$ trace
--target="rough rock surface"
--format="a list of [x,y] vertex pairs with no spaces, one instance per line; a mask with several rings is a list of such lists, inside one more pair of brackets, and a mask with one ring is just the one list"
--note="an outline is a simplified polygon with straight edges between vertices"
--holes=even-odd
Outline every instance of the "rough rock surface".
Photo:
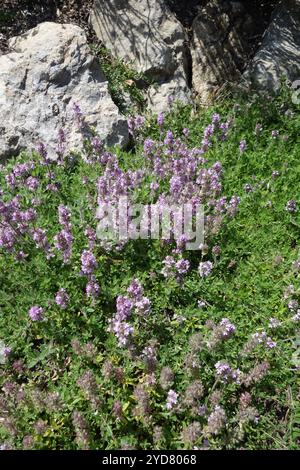
[[49,148],[50,154],[54,152],[58,132],[61,127],[67,132],[67,150],[78,149],[82,146],[83,136],[74,124],[73,113],[74,102],[79,104],[85,117],[87,126],[94,127],[98,135],[111,145],[117,143],[125,145],[128,139],[128,131],[126,119],[120,115],[108,92],[107,82],[97,62],[90,52],[84,31],[79,27],[69,24],[43,23],[20,36],[13,38],[9,41],[10,53],[0,57],[0,158],[5,158],[16,154],[25,148],[33,148],[39,141],[43,141]]
[[167,6],[163,0],[95,0],[94,8],[91,14],[91,21],[98,37],[111,52],[115,56],[122,59],[127,63],[131,63],[133,68],[144,73],[147,77],[156,82],[155,86],[151,87],[149,91],[149,107],[157,112],[167,107],[167,96],[173,94],[184,101],[188,101],[189,97],[186,75],[186,53],[185,44],[186,38],[184,28]]
[[283,0],[275,10],[270,24],[264,35],[261,46],[243,77],[242,83],[250,85],[262,90],[276,91],[280,86],[280,79],[285,76],[291,82],[300,78],[300,0]]
[[245,67],[249,51],[249,36],[253,28],[253,23],[250,15],[247,14],[242,3],[234,1],[230,2],[224,2],[221,0],[211,0],[201,11],[194,20],[192,26],[193,36],[191,45],[193,86],[195,91],[199,95],[201,102],[206,103],[213,99],[216,92],[227,82],[232,82],[241,76],[241,72]]

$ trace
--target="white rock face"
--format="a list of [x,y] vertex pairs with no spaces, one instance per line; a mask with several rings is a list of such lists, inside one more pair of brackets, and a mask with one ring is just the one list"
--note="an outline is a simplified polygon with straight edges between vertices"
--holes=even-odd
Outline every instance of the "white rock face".
[[273,14],[273,17],[269,27],[265,33],[261,46],[243,77],[242,84],[251,85],[258,89],[263,90],[276,91],[280,86],[280,81],[284,76],[291,82],[300,78],[300,0],[283,0]]
[[[155,81],[156,85],[150,88],[148,95],[149,108],[157,112],[162,111],[168,107],[167,96],[174,93],[175,97],[187,102],[190,96],[186,78],[185,69],[186,53],[184,44],[186,39],[184,28],[168,8],[163,0],[95,0],[94,8],[91,14],[91,22],[98,37],[115,57],[121,58],[139,72],[143,72],[146,76]],[[179,95],[175,96],[179,90]]]
[[106,80],[95,58],[91,55],[84,31],[75,25],[50,23],[46,22],[18,37],[12,38],[9,42],[11,53],[0,56],[0,158],[5,158],[18,153],[23,149],[32,149],[40,140],[46,144],[50,155],[55,153],[57,135],[60,128],[64,129],[67,135],[67,150],[77,150],[82,147],[83,137],[74,123],[73,105],[77,103],[84,114],[87,125],[95,128],[98,135],[110,145],[115,144],[125,145],[128,140],[128,131],[126,119],[122,116],[110,97]]

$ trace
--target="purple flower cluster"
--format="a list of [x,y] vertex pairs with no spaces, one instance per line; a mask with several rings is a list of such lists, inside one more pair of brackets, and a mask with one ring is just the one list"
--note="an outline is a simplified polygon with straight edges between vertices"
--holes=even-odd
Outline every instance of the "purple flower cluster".
[[300,320],[300,309],[298,309],[296,314],[292,316],[292,320],[296,322],[299,322]]
[[178,401],[178,392],[177,394],[173,389],[169,390],[167,397],[166,406],[167,411],[168,410],[170,410],[176,405]]
[[128,125],[129,132],[132,136],[136,137],[138,133],[142,128],[143,127],[145,122],[145,118],[142,116],[136,116],[134,117],[129,117],[127,121]]
[[199,265],[198,270],[200,277],[204,278],[208,277],[211,273],[213,269],[213,264],[211,261],[207,261],[205,262],[200,262]]
[[126,320],[131,313],[132,305],[130,301],[125,297],[119,296],[117,300],[117,311],[113,318],[109,322],[109,327],[108,331],[114,333],[118,341],[119,346],[125,346],[128,344],[129,338],[133,333],[134,329]]
[[96,234],[95,230],[90,227],[87,227],[84,233],[88,240],[89,249],[92,250],[95,246],[97,237]]
[[269,337],[265,331],[261,331],[263,332],[259,332],[252,334],[250,338],[245,345],[243,349],[244,354],[248,354],[252,352],[256,347],[260,346],[260,345],[269,349],[272,349],[276,347],[276,342],[275,342]]
[[289,200],[287,203],[285,208],[287,212],[293,213],[297,212],[297,204],[295,200]]
[[149,299],[143,295],[143,288],[138,279],[134,279],[131,283],[127,290],[129,296],[118,296],[116,304],[117,310],[115,314],[109,323],[109,331],[114,333],[118,340],[118,344],[121,346],[127,345],[129,338],[133,333],[134,329],[127,321],[132,315],[133,310],[138,316],[143,318],[149,314],[151,310],[151,303]]
[[207,430],[209,434],[216,435],[220,434],[224,427],[226,422],[226,415],[225,411],[221,406],[217,405],[216,405],[214,410],[212,412],[208,417]]
[[72,249],[73,236],[70,230],[64,229],[63,229],[55,235],[54,240],[55,244],[55,248],[61,253],[65,264],[69,261],[71,257]]
[[231,338],[235,334],[236,330],[235,325],[230,322],[227,318],[223,318],[217,326],[214,322],[209,320],[206,325],[209,329],[213,330],[212,331],[208,341],[208,345],[210,349],[213,349],[223,342]]
[[242,140],[239,145],[239,147],[240,153],[244,153],[247,147],[247,145],[246,140]]
[[[39,181],[34,178],[29,176],[30,172],[35,169],[35,163],[31,161],[26,162],[18,164],[14,166],[11,172],[5,176],[6,183],[13,189],[23,186],[25,184],[30,190],[30,182],[34,180],[37,181],[37,186]],[[37,187],[33,181],[33,185],[35,187],[34,191]]]
[[31,191],[33,192],[36,191],[39,186],[39,180],[36,178],[31,176],[27,178],[25,183],[27,188]]
[[93,298],[91,299],[96,299],[99,295],[100,291],[100,287],[98,282],[97,281],[95,276],[94,275],[90,275],[88,281],[86,285],[86,292],[87,296]]
[[176,260],[173,256],[168,255],[162,262],[164,266],[161,272],[166,278],[176,278],[177,281],[181,281],[182,277],[183,276],[187,273],[190,267],[190,263],[188,260],[181,258],[177,261]]
[[30,232],[30,225],[36,221],[37,213],[35,209],[33,208],[22,210],[19,195],[7,201],[2,201],[0,198],[0,247],[9,252],[18,251],[17,246],[18,242],[24,241],[24,236]]
[[146,366],[147,370],[148,373],[152,373],[155,371],[157,363],[157,351],[158,343],[156,339],[154,339],[149,341],[148,345],[143,349],[142,354],[142,358]]
[[254,133],[257,137],[258,136],[262,133],[263,129],[262,125],[259,123],[257,123],[255,127],[255,129]]
[[60,225],[64,226],[66,229],[70,229],[71,227],[71,222],[70,224],[71,217],[71,213],[69,209],[65,206],[63,205],[59,205],[58,208],[58,217]]
[[46,235],[46,230],[39,228],[35,228],[31,230],[31,234],[32,238],[35,243],[36,247],[41,249],[45,252],[47,257],[51,257],[51,247]]
[[239,369],[233,370],[227,362],[223,361],[218,361],[215,365],[216,373],[216,377],[220,380],[225,383],[228,382],[234,382],[238,384],[240,384],[241,371]]
[[269,328],[271,329],[275,329],[281,326],[282,323],[277,319],[275,318],[270,318],[269,323]]
[[92,252],[88,250],[84,250],[81,256],[81,270],[84,275],[89,275],[93,274],[98,265],[98,264],[95,257]]
[[42,321],[44,318],[44,311],[42,307],[36,306],[32,306],[29,310],[28,312],[29,316],[30,317],[32,321]]
[[227,318],[223,318],[220,323],[219,326],[221,334],[224,339],[228,339],[229,338],[235,333],[236,329],[235,325],[232,324]]
[[63,229],[54,236],[55,247],[62,255],[64,263],[66,263],[70,260],[72,251],[72,247],[73,237],[71,230],[71,225],[70,221],[71,215],[70,210],[61,204],[58,208],[58,214],[59,222]]
[[65,289],[61,288],[57,293],[55,297],[55,301],[58,306],[63,309],[64,309],[67,307],[70,300],[68,295]]

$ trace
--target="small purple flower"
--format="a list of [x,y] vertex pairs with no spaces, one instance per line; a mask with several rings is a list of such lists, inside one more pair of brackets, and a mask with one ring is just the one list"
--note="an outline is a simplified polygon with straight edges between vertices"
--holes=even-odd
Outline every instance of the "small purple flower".
[[87,227],[84,232],[84,233],[88,240],[89,248],[92,249],[94,248],[96,241],[97,237],[96,233],[94,229],[90,227]]
[[70,228],[71,225],[70,224],[71,213],[69,209],[65,206],[61,204],[58,207],[58,213],[59,221],[60,225],[61,225],[66,228]]
[[2,362],[6,362],[6,359],[10,356],[12,352],[12,348],[8,346],[7,346],[0,341],[0,365],[1,363],[1,355],[2,357]]
[[204,278],[209,276],[211,274],[213,267],[213,263],[209,261],[205,261],[207,262],[200,262],[199,265],[198,270],[200,277]]
[[38,187],[39,186],[39,182],[37,178],[31,176],[26,179],[26,184],[27,188],[31,191],[35,191]]
[[169,95],[167,98],[167,102],[170,108],[171,108],[173,104],[175,99],[173,95]]
[[224,361],[218,361],[215,365],[216,373],[216,377],[222,381],[223,383],[234,381],[232,382],[240,383],[240,377],[241,373],[240,373],[239,369],[235,370],[232,369],[229,364]]
[[47,160],[47,150],[44,144],[44,143],[41,142],[37,144],[36,149],[37,151],[44,160]]
[[103,150],[103,147],[104,145],[102,140],[98,138],[93,138],[91,142],[91,144],[94,150],[98,152]]
[[221,247],[219,245],[215,245],[212,249],[212,252],[215,256],[219,256],[221,253]]
[[258,136],[260,135],[263,129],[262,125],[259,123],[257,123],[255,127],[255,135]]
[[40,248],[46,251],[47,252],[49,252],[50,248],[50,245],[47,239],[46,232],[44,229],[38,228],[36,228],[31,231],[32,237],[35,243],[37,248]]
[[150,300],[146,297],[143,297],[142,299],[136,302],[135,303],[135,307],[137,311],[138,314],[145,316],[149,314],[151,309],[151,304]]
[[214,124],[218,124],[220,123],[220,119],[221,119],[219,114],[215,113],[212,116],[212,123]]
[[274,329],[279,327],[281,326],[281,322],[278,319],[274,318],[270,318],[269,323],[269,327],[270,329]]
[[266,340],[266,346],[270,349],[272,349],[276,347],[277,343],[275,341],[271,340],[272,339],[268,337]]
[[138,300],[140,300],[142,296],[143,292],[143,288],[139,280],[138,279],[134,279],[131,283],[127,290],[127,291],[133,299]]
[[279,131],[277,130],[273,130],[271,134],[272,138],[275,139],[279,136]]
[[236,329],[235,325],[230,322],[227,318],[223,318],[220,323],[219,325],[221,333],[223,338],[227,338],[226,339],[230,337],[235,333]]
[[49,183],[51,184],[47,184],[46,189],[46,190],[54,192],[57,192],[58,191],[58,187],[56,183]]
[[168,393],[166,405],[167,410],[171,410],[173,407],[173,406],[177,404],[178,399],[178,395],[175,391],[171,389]]
[[297,205],[295,200],[289,200],[287,203],[285,208],[287,212],[293,213],[297,212]]
[[272,172],[272,178],[274,178],[274,179],[278,177],[279,177],[280,174],[279,171],[276,170]]
[[247,145],[246,140],[242,140],[239,145],[239,149],[242,154],[246,149]]
[[77,103],[73,103],[73,107],[72,108],[74,115],[76,121],[79,128],[83,126],[84,120],[83,112],[82,111],[80,107]]
[[131,325],[124,321],[120,321],[114,318],[110,322],[109,331],[114,333],[118,341],[119,346],[126,346],[129,340],[129,337],[134,333],[134,329]]
[[160,113],[157,118],[157,122],[160,127],[162,127],[164,123],[164,114],[162,113]]
[[180,275],[185,274],[186,274],[189,269],[190,265],[189,261],[187,260],[182,259],[178,261],[175,266],[177,270],[177,271]]
[[248,183],[247,182],[244,186],[244,189],[246,193],[249,193],[253,191],[253,190],[252,186]]
[[159,184],[156,182],[151,182],[150,184],[150,188],[152,191],[156,191],[159,187]]
[[144,145],[144,151],[146,155],[152,154],[151,153],[152,149],[154,145],[154,141],[152,139],[148,138],[146,140],[145,138]]
[[86,288],[86,293],[88,297],[97,298],[99,295],[100,291],[100,287],[94,275],[92,275],[87,283]]
[[182,179],[178,176],[173,176],[170,180],[170,189],[172,193],[179,193],[183,186],[183,184]]
[[122,321],[126,319],[130,316],[133,306],[132,302],[128,297],[119,295],[117,298],[116,305],[117,303],[117,312],[116,317],[117,315],[118,320]]
[[28,314],[32,321],[41,321],[44,319],[43,315],[44,311],[42,307],[36,306],[32,306],[29,310]]
[[172,146],[174,143],[174,138],[173,134],[171,130],[168,130],[166,136],[165,141],[164,139],[164,144],[167,146]]
[[297,309],[297,313],[292,317],[292,320],[296,322],[300,321],[300,309],[298,311]]
[[98,265],[96,259],[91,251],[85,250],[84,250],[81,256],[81,261],[82,265],[81,267],[82,273],[88,275],[92,274],[97,267]]
[[295,312],[298,308],[299,305],[297,300],[293,299],[288,302],[288,307],[290,311]]
[[63,259],[65,263],[69,261],[71,256],[72,244],[73,238],[72,233],[68,230],[63,229],[57,234],[56,234],[54,238],[55,244],[56,249],[62,253]]
[[67,306],[69,302],[69,297],[65,289],[61,288],[57,293],[55,297],[55,301],[57,305],[63,309],[65,309]]

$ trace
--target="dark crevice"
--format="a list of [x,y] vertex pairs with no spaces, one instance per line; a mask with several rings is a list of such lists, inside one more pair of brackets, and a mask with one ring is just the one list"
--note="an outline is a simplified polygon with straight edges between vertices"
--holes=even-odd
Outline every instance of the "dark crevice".
[[192,89],[192,60],[190,44],[190,37],[188,37],[188,39],[184,42],[183,65],[187,82],[189,89]]

